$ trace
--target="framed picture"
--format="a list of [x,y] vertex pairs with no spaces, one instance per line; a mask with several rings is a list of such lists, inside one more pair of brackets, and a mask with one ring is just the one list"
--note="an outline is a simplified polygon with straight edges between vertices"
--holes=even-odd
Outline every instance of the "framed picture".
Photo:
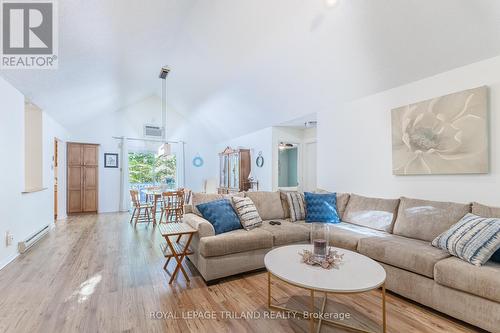
[[466,90],[405,106],[400,107],[392,110],[393,175],[399,175],[471,174],[484,174],[489,172],[488,119],[488,101],[487,86]]
[[116,153],[105,153],[104,156],[104,160],[105,164],[104,167],[107,168],[118,168],[118,154]]

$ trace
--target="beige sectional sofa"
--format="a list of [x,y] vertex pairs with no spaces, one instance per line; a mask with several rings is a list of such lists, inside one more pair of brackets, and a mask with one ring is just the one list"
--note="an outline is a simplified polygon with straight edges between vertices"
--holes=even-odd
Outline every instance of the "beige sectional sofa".
[[[500,217],[500,209],[474,204],[447,203],[406,198],[394,199],[369,198],[352,194],[337,194],[337,206],[342,222],[330,226],[331,245],[361,253],[381,263],[387,273],[386,287],[396,293],[476,326],[492,332],[500,332],[500,264],[491,261],[480,267],[476,267],[432,246],[430,242],[469,212],[486,217]],[[199,231],[191,242],[195,253],[189,257],[206,281],[210,281],[236,274],[263,268],[265,254],[273,248],[285,245],[310,242],[310,225],[302,221],[290,222],[287,204],[280,192],[249,192],[245,194],[253,200],[261,217],[265,220],[261,227],[248,231],[242,229],[216,235],[211,224],[200,216],[194,206],[187,206],[184,221]],[[206,195],[194,194],[193,205],[220,198],[220,195]],[[270,220],[280,221],[282,225],[269,225]]]

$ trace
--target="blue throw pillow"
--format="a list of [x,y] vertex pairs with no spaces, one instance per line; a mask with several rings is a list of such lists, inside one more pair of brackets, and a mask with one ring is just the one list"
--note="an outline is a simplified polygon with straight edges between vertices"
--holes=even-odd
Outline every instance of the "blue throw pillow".
[[304,197],[306,205],[306,222],[320,222],[335,223],[339,223],[340,221],[339,215],[337,211],[336,197],[336,193],[321,194],[305,192]]
[[230,202],[228,199],[221,199],[197,205],[197,208],[205,219],[207,220],[213,225],[216,235],[238,229],[242,229],[239,219]]

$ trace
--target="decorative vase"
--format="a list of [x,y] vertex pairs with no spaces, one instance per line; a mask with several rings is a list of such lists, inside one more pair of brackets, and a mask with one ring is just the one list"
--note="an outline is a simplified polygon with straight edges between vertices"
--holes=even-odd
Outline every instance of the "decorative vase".
[[313,247],[313,255],[317,258],[321,260],[325,258],[328,253],[329,245],[329,223],[314,222],[316,223],[312,223],[311,230],[311,243]]

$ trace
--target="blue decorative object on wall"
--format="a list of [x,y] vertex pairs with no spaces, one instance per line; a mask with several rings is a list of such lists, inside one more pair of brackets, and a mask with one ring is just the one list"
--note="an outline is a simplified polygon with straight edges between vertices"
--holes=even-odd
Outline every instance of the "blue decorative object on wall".
[[204,162],[202,158],[203,157],[197,156],[196,157],[192,159],[194,160],[192,162],[193,166],[198,167],[199,167],[203,166]]
[[263,168],[264,163],[264,159],[262,155],[262,151],[261,150],[258,154],[258,157],[256,159],[256,163],[257,167],[261,168],[262,166]]

